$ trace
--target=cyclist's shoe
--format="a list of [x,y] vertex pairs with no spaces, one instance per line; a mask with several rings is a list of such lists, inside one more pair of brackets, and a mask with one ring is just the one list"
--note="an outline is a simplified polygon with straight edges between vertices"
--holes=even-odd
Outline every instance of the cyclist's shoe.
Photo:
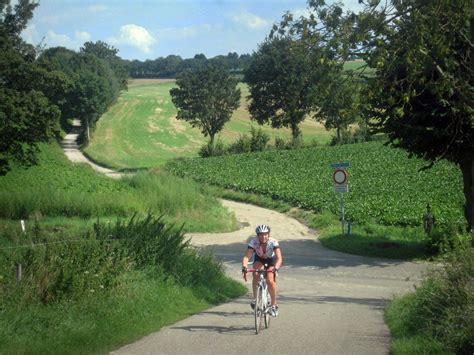
[[255,309],[255,307],[256,301],[254,300],[252,300],[250,304],[251,308],[254,309]]
[[278,306],[274,305],[272,305],[271,308],[270,312],[273,317],[279,316],[278,315]]

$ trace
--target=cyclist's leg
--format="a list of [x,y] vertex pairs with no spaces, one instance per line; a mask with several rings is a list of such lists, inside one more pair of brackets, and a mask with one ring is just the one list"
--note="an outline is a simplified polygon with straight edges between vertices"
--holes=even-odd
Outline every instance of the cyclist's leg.
[[[252,285],[253,287],[253,292],[254,300],[256,297],[256,290],[259,276],[258,273],[254,272],[253,275]],[[255,261],[253,265],[254,270],[255,269],[259,269],[263,268],[263,264],[259,261]]]
[[[277,289],[276,280],[273,273],[267,273],[266,278],[267,283],[270,294],[272,306],[277,304]],[[272,259],[268,264],[268,266],[274,266],[274,260]]]

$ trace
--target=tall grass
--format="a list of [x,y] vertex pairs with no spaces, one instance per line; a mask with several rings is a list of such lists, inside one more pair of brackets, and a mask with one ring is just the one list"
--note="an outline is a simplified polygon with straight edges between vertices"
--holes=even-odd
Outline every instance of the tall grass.
[[[247,290],[244,286],[226,277],[220,264],[209,254],[202,255],[190,247],[181,229],[167,223],[163,218],[150,215],[144,218],[135,216],[126,221],[117,221],[113,223],[96,223],[94,230],[82,236],[52,237],[38,226],[25,242],[31,244],[30,248],[18,250],[0,248],[0,353],[50,353],[52,349],[61,349],[61,353],[88,353],[105,352],[137,339],[150,332],[209,306],[242,294]],[[15,280],[14,270],[16,263],[23,263],[24,276],[20,283]]]
[[416,290],[415,292],[395,299],[386,309],[385,314],[386,320],[395,339],[392,350],[395,354],[416,353],[441,353],[470,354],[474,353],[474,248],[468,248],[464,250],[459,250],[448,256],[447,261],[441,269],[433,270]]
[[235,228],[235,221],[230,213],[220,205],[216,199],[205,194],[199,185],[189,179],[181,179],[159,171],[152,173],[142,172],[134,176],[116,181],[95,172],[87,165],[72,165],[64,156],[57,144],[42,145],[42,153],[40,157],[40,165],[32,167],[26,170],[18,167],[4,177],[0,177],[0,218],[9,219],[20,219],[54,217],[104,218],[108,216],[124,217],[136,213],[145,215],[149,212],[156,214],[166,214],[169,221],[176,223],[186,220],[185,229],[195,231],[213,231],[220,230],[227,231]]

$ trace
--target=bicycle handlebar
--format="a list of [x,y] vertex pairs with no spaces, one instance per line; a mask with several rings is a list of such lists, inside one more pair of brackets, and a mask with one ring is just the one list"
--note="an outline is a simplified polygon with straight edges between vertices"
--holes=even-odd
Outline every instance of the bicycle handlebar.
[[269,273],[274,273],[274,267],[270,268],[264,269],[257,269],[251,268],[247,269],[247,272],[244,272],[243,275],[244,280],[247,281],[247,273],[251,272],[264,273],[271,272]]

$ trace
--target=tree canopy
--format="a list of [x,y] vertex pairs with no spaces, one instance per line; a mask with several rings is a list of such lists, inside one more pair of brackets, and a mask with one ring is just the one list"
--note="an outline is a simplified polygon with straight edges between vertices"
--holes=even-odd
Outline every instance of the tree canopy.
[[472,34],[474,30],[473,7],[469,1],[455,1],[433,2],[419,0],[378,2],[368,1],[363,11],[358,13],[344,12],[340,4],[326,5],[323,0],[309,0],[310,17],[295,20],[288,14],[272,32],[289,34],[303,43],[317,55],[322,63],[333,63],[336,67],[352,56],[359,55],[375,71],[374,75],[364,77],[369,84],[361,97],[375,132],[384,132],[392,145],[406,149],[411,153],[433,161],[445,158],[459,164],[464,180],[464,192],[466,199],[465,212],[468,228],[472,229],[474,222],[474,154],[473,81]]
[[300,41],[294,40],[287,36],[277,36],[267,39],[260,45],[245,73],[245,80],[249,87],[250,95],[249,111],[252,118],[260,124],[270,123],[274,128],[291,127],[293,139],[299,138],[301,132],[298,126],[312,110],[311,85],[316,75],[315,71],[316,67],[312,63],[312,59]]
[[198,127],[205,137],[209,136],[211,145],[213,144],[215,135],[222,129],[227,121],[229,121],[234,110],[239,106],[240,98],[240,91],[237,87],[237,80],[233,78],[229,75],[228,71],[221,67],[212,65],[208,65],[197,70],[184,72],[177,78],[176,83],[178,87],[170,90],[172,100],[178,111],[176,119],[188,121],[193,127]]
[[472,229],[474,221],[474,91],[472,86],[474,81],[473,53],[474,9],[469,1],[424,2],[426,1],[414,1],[394,2],[389,8],[380,8],[370,7],[360,15],[359,25],[361,30],[365,30],[368,24],[372,29],[377,24],[376,30],[366,36],[363,45],[367,48],[365,58],[369,65],[375,68],[375,77],[369,79],[370,86],[368,96],[371,117],[376,120],[374,130],[386,133],[391,143],[412,153],[434,161],[443,158],[453,161],[459,165],[463,174],[466,201],[465,212],[468,228]]
[[36,53],[34,47],[25,43],[20,36],[21,32],[25,27],[32,16],[37,4],[27,0],[23,0],[13,7],[6,1],[0,2],[0,140],[0,174],[4,174],[8,171],[12,161],[16,161],[22,164],[35,164],[38,147],[38,143],[47,141],[58,132],[58,120],[60,113],[58,106],[61,100],[58,94],[65,80],[59,73],[40,67],[35,60]]

